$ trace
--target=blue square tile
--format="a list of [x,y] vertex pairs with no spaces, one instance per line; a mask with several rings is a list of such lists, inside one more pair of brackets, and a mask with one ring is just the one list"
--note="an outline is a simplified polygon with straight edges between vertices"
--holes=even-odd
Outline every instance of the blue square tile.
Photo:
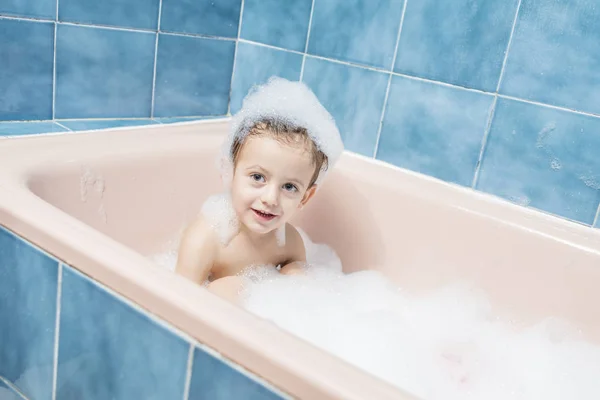
[[261,384],[229,366],[225,363],[200,349],[196,348],[194,352],[193,367],[190,386],[189,400],[199,400],[203,399],[218,400],[244,399],[245,400],[265,400],[282,399],[282,397]]
[[376,158],[390,163],[451,182],[467,186],[471,185],[478,160],[484,134],[494,96],[432,83],[394,76],[391,85]]
[[155,35],[150,33],[120,31],[108,29],[92,28],[64,25],[58,26],[56,65],[56,118],[70,119],[79,118],[105,118],[150,117],[154,63]]
[[237,36],[241,5],[241,0],[163,0],[160,27],[162,31],[196,34],[236,38]]
[[159,123],[163,124],[167,124],[181,122],[188,122],[202,120],[218,119],[223,118],[227,118],[227,116],[225,115],[219,115],[221,116],[191,117],[179,117],[168,118],[170,117],[162,118],[155,118],[154,120]]
[[6,15],[30,17],[48,19],[54,20],[56,17],[56,0],[3,0],[0,4],[0,15]]
[[27,400],[9,387],[1,378],[0,380],[0,399],[5,400]]
[[600,8],[597,2],[586,0],[523,0],[510,51],[500,92],[517,97],[589,112],[600,113],[600,52],[597,47],[600,42]]
[[222,115],[227,113],[235,47],[234,41],[161,34],[159,38],[157,61],[154,116],[159,117],[173,117],[203,115]]
[[312,0],[296,0],[292,1],[270,0],[245,0],[240,37],[245,39],[293,50],[304,52],[306,43]]
[[182,339],[151,320],[148,316],[134,309],[69,267],[64,267],[62,283],[60,334],[57,379],[57,400],[85,400],[174,399],[183,399],[189,344]]
[[94,0],[60,0],[58,16],[60,21],[64,21],[89,24],[106,25],[156,30],[158,26],[158,20],[159,0],[104,0],[100,1]]
[[52,122],[0,122],[0,136],[16,136],[33,134],[65,132],[68,130]]
[[231,101],[230,110],[232,114],[236,113],[241,107],[244,98],[253,85],[259,85],[264,83],[272,76],[277,76],[294,81],[299,81],[303,56],[298,54],[242,42],[239,42],[237,48],[235,71],[232,82],[231,93]]
[[511,100],[499,99],[482,164],[477,188],[523,205],[527,205],[583,223],[592,224],[600,199],[600,119]]
[[118,127],[150,125],[154,125],[158,123],[150,119],[128,120],[120,120],[116,119],[114,120],[80,120],[58,121],[64,126],[73,131],[95,130]]
[[58,276],[58,262],[0,227],[0,375],[14,384],[27,396],[33,399],[51,400]]
[[499,78],[517,7],[519,0],[491,1],[457,0],[449,2],[430,0],[408,1],[398,48],[395,71],[402,73],[472,88],[495,92]]
[[389,74],[308,57],[305,62],[303,80],[313,91],[323,105],[333,115],[343,140],[345,149],[368,156],[373,156],[387,85],[389,78]]
[[315,1],[308,49],[308,53],[322,56],[391,70],[404,1],[405,0],[328,0],[324,1]]
[[54,23],[46,23],[0,19],[0,58],[2,65],[0,72],[0,120],[21,120],[52,119],[52,109],[54,29]]

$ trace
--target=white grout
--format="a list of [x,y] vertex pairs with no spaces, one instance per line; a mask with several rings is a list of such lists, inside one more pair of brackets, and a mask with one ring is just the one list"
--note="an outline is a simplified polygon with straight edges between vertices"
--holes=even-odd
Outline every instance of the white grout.
[[510,35],[503,61],[499,78],[496,89],[496,93],[498,93],[502,81],[504,76],[506,64],[511,46],[518,17],[521,5],[521,0],[519,0],[517,6],[512,26]]
[[596,214],[596,215],[593,222],[591,226],[594,227],[596,227],[600,229],[600,203],[599,205]]
[[160,30],[159,33],[163,35],[175,36],[184,37],[191,37],[195,38],[208,39],[226,41],[234,41],[237,39],[229,37],[224,37],[202,34],[197,34],[185,33],[166,31]]
[[384,100],[381,111],[380,116],[376,137],[376,141],[373,152],[373,158],[376,158],[379,146],[383,122],[384,119],[388,101],[392,78],[393,78],[393,72],[397,56],[399,44],[406,11],[408,0],[405,0],[403,6],[400,23],[399,25],[395,47],[391,65]]
[[[53,70],[52,93],[52,120],[54,120],[56,115],[56,83],[57,85],[56,76],[56,70],[57,48],[57,36],[58,24],[56,21],[54,24],[54,45],[53,52]],[[59,1],[57,0],[57,5]]]
[[162,9],[162,0],[159,0],[158,18],[157,23],[157,28],[155,40],[155,49],[153,71],[152,87],[151,98],[151,103],[150,118],[154,118],[155,102],[156,77],[157,67],[158,44],[159,40]]
[[18,396],[24,400],[27,400],[26,396],[21,392],[21,390],[10,381],[0,376],[0,381],[1,381],[8,387],[16,393],[17,393]]
[[62,277],[63,263],[59,262],[58,265],[57,293],[56,304],[55,334],[54,340],[53,365],[52,390],[52,400],[56,400],[57,384],[58,363],[59,345],[60,324],[62,288]]
[[255,45],[261,47],[263,47],[286,52],[300,55],[304,55],[304,53],[294,50],[292,50],[272,45],[266,44],[245,39],[239,39],[239,42]]
[[299,80],[301,82],[303,81],[304,69],[305,68],[306,54],[308,53],[308,49],[312,24],[314,9],[315,4],[316,0],[312,0],[311,8],[309,17],[309,21],[307,30],[307,34],[301,67],[301,68]]
[[12,20],[30,22],[53,23],[57,20],[53,19],[38,18],[32,17],[21,17],[6,15],[0,15],[0,20],[4,19],[8,20]]
[[494,96],[489,112],[487,123],[484,132],[483,136],[477,163],[475,169],[474,177],[471,184],[471,188],[475,189],[478,182],[481,167],[483,160],[484,155],[494,116],[497,103],[497,96]]
[[53,121],[51,122],[53,122],[57,125],[67,130],[68,131],[72,131],[71,129],[55,120]]
[[228,102],[227,115],[231,115],[231,103],[233,91],[233,85],[236,66],[237,60],[238,46],[240,41],[240,37],[242,26],[243,15],[244,9],[244,0],[242,0],[241,4],[237,36],[235,40],[234,58],[233,59],[232,72],[230,82],[229,100]]
[[531,100],[523,99],[507,95],[499,94],[498,95],[499,98],[507,99],[530,104],[543,107],[572,113],[596,118],[600,118],[600,114],[591,113],[568,108],[539,102]]
[[144,33],[151,34],[156,33],[156,31],[148,29],[138,28],[130,28],[115,26],[90,24],[69,22],[59,21],[58,24],[61,25],[80,27],[89,28],[101,29],[110,30],[130,32]]
[[185,382],[184,387],[184,391],[183,400],[188,400],[191,383],[191,379],[193,368],[193,359],[194,351],[195,347],[193,343],[190,343],[189,347],[188,358],[187,362]]

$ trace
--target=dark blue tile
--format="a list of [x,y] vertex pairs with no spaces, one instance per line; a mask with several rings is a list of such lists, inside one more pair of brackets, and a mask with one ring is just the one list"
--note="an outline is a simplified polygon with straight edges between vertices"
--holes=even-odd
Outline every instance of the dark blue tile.
[[161,34],[159,38],[157,62],[154,117],[172,117],[206,115],[222,115],[227,113],[235,47],[235,41],[169,35]]
[[163,0],[162,5],[162,11],[160,27],[162,31],[207,35],[236,38],[237,37],[239,17],[240,17],[241,0],[222,0],[218,1],[210,0]]
[[223,118],[227,118],[227,116],[225,115],[221,115],[219,116],[193,117],[189,117],[159,118],[155,118],[154,120],[159,123],[164,124],[174,123],[181,122],[188,122],[202,120],[218,119]]
[[154,63],[155,35],[150,33],[119,31],[115,30],[64,25],[58,27],[56,66],[56,118],[105,118],[150,117]]
[[11,388],[1,379],[0,380],[0,399],[5,400],[27,400]]
[[0,122],[0,136],[16,136],[34,134],[49,133],[66,132],[67,130],[60,126],[52,122]]
[[31,120],[52,119],[52,112],[54,23],[46,23],[0,19],[0,58],[2,65],[0,72],[0,120]]
[[58,275],[58,262],[0,227],[0,375],[14,384],[28,397],[38,400],[51,399],[52,385],[52,374],[55,332]]
[[492,1],[457,0],[449,2],[442,2],[434,0],[408,1],[395,67],[395,71],[402,73],[488,91],[495,91],[497,86],[516,11],[518,0]]
[[50,19],[54,20],[56,17],[56,0],[3,0],[0,4],[0,15],[6,15],[30,17],[39,18]]
[[255,380],[234,369],[222,361],[200,349],[196,348],[194,352],[193,367],[190,386],[189,400],[200,400],[204,399],[217,400],[229,400],[233,399],[256,400],[263,400],[282,399],[283,397],[272,391]]
[[594,113],[600,113],[600,52],[597,47],[600,42],[600,8],[597,2],[586,0],[523,0],[506,66],[505,73],[500,92],[517,97]]
[[346,149],[355,152],[368,156],[373,156],[389,75],[384,73],[313,58],[308,56],[305,62],[303,80],[313,91],[323,105],[333,116],[339,129]]
[[459,89],[432,83],[394,76],[392,81],[378,148],[377,158],[384,161],[454,183],[471,186],[480,151],[483,137],[493,100],[491,95]]
[[306,43],[312,0],[296,0],[292,1],[270,0],[245,0],[242,21],[242,26],[240,36],[245,39],[293,50],[304,52]]
[[189,344],[153,321],[146,315],[134,309],[69,267],[63,267],[60,332],[57,380],[57,399],[65,400],[146,399],[183,399]]
[[328,0],[326,1],[315,1],[308,49],[309,53],[326,57],[383,68],[387,70],[391,69],[404,0]]
[[74,131],[90,130],[94,130],[110,128],[117,127],[136,126],[147,125],[153,125],[158,123],[150,119],[128,120],[120,120],[79,120],[59,121],[62,125]]
[[241,108],[243,100],[253,85],[259,85],[264,83],[272,76],[278,76],[290,80],[295,81],[299,80],[303,56],[298,54],[242,42],[238,42],[235,70],[232,83],[230,111],[233,115]]
[[100,1],[94,0],[59,0],[59,20],[64,21],[89,24],[106,25],[156,30],[158,26],[158,20],[159,0],[104,0]]
[[482,164],[477,188],[484,191],[495,194],[520,204],[526,205],[584,223],[592,224],[600,198],[600,119],[511,100],[499,99]]

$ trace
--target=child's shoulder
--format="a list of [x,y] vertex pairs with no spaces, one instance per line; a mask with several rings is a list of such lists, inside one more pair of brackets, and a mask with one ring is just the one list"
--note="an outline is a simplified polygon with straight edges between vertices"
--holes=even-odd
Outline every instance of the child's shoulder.
[[291,224],[286,222],[286,246],[288,250],[294,258],[303,257],[305,256],[305,247],[303,238],[298,229]]
[[218,244],[218,239],[215,231],[211,223],[204,215],[200,214],[192,221],[188,224],[183,233],[183,239],[190,244],[194,244],[200,247],[216,247]]

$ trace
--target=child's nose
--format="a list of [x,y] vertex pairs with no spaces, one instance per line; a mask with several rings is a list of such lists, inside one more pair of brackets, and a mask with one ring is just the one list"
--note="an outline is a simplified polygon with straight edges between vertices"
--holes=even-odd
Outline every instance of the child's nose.
[[266,204],[270,206],[276,206],[278,202],[278,196],[279,192],[277,187],[274,185],[268,185],[263,192],[262,198],[261,200]]

